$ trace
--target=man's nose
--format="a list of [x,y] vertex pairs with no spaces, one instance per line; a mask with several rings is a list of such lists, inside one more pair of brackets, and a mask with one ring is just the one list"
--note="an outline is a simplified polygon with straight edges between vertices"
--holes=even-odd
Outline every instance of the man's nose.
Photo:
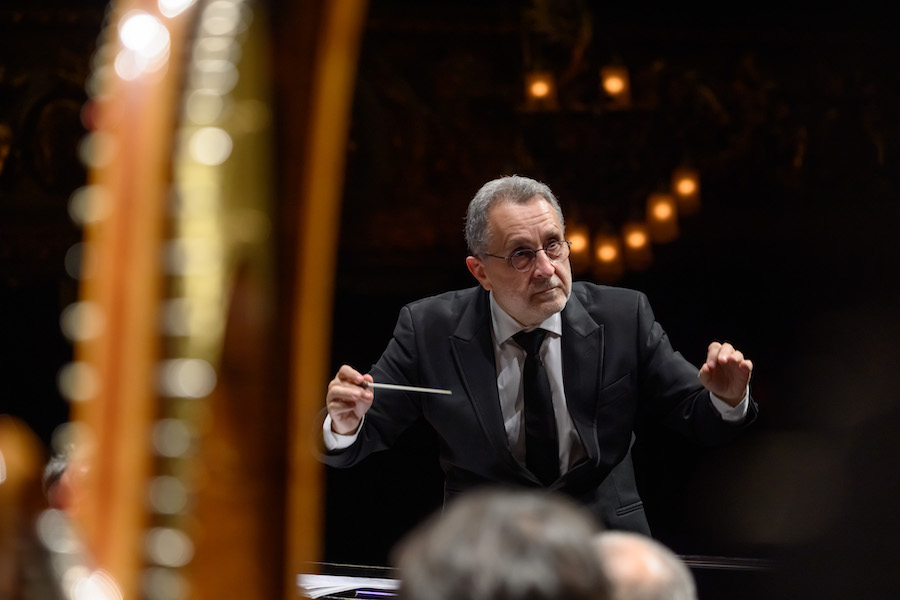
[[547,277],[551,276],[555,271],[554,263],[550,260],[545,251],[540,250],[536,252],[534,271],[536,276]]

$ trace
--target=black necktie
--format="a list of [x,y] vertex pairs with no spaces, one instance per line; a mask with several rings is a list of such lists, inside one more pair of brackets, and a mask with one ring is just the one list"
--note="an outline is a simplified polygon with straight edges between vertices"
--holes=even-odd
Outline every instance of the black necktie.
[[559,443],[549,381],[538,351],[547,332],[542,329],[536,329],[530,332],[521,331],[512,337],[526,352],[523,375],[524,393],[524,410],[526,443],[526,467],[545,485],[549,485],[559,478]]

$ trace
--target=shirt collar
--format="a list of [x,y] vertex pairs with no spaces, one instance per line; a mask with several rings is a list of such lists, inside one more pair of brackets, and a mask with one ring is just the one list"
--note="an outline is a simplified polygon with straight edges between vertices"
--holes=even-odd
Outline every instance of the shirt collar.
[[[490,292],[490,307],[491,311],[493,332],[498,345],[502,345],[518,332],[526,329],[515,319],[511,316],[497,304],[492,292]],[[561,312],[556,312],[538,326],[552,334],[557,336],[561,336],[562,327],[561,320]]]

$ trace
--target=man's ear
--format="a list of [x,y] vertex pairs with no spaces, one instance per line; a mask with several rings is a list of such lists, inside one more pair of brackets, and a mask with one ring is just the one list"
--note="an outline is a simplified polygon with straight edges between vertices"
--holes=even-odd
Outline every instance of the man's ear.
[[483,261],[475,256],[468,256],[466,259],[466,264],[471,274],[475,277],[485,290],[490,291],[491,287],[490,281],[485,272]]

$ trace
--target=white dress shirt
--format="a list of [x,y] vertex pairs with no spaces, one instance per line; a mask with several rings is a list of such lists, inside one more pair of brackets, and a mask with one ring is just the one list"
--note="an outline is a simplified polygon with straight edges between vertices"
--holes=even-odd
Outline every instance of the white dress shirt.
[[[523,329],[521,324],[502,309],[490,294],[490,303],[492,318],[492,337],[494,344],[499,399],[506,432],[512,454],[521,464],[525,465],[524,388],[521,383],[526,353],[511,337]],[[562,324],[561,313],[556,313],[538,326],[548,332],[540,348],[540,357],[546,371],[550,386],[559,442],[560,460],[560,473],[564,473],[586,455],[567,407],[562,376],[561,344]]]

